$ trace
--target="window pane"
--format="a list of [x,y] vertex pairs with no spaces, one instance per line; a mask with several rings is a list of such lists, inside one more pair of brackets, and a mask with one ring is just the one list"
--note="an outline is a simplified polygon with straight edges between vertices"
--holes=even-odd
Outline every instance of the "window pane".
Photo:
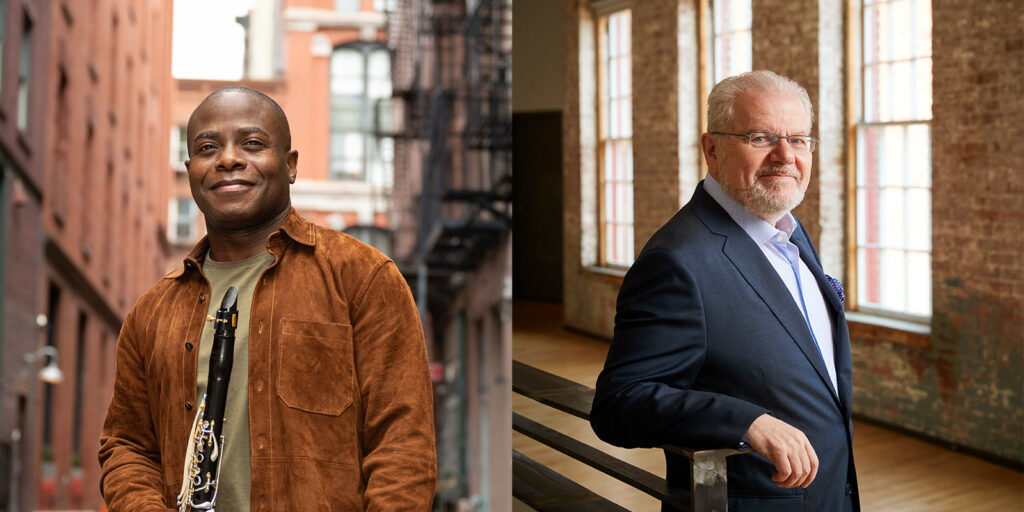
[[930,191],[926,189],[908,189],[906,195],[906,204],[908,211],[907,242],[906,246],[909,250],[930,251],[931,245],[930,217],[931,209]]
[[386,98],[391,97],[391,79],[390,56],[387,50],[373,50],[369,55],[368,64],[368,96],[371,98]]
[[874,186],[879,184],[879,169],[880,161],[879,156],[883,154],[882,149],[881,130],[876,127],[868,127],[861,130],[859,140],[860,142],[858,150],[858,162],[860,166],[860,172],[858,172],[858,186]]
[[932,26],[931,21],[932,17],[931,12],[931,0],[918,0],[914,2],[914,7],[916,12],[914,16],[914,54],[921,56],[931,55],[931,34]]
[[863,112],[864,120],[868,122],[877,121],[880,115],[879,113],[878,96],[877,94],[879,78],[876,64],[864,68],[863,73]]
[[331,68],[331,93],[338,95],[362,96],[364,92],[363,78],[364,74],[364,64],[362,51],[342,48],[334,51],[332,55]]
[[860,292],[860,304],[871,305],[877,306],[880,302],[880,290],[879,286],[880,276],[880,260],[879,258],[880,250],[872,248],[862,248],[858,250],[858,289]]
[[903,246],[904,238],[904,215],[905,215],[903,190],[899,188],[887,188],[882,190],[881,195],[881,205],[880,218],[887,220],[881,226],[883,234],[883,243],[885,248],[899,248]]
[[913,187],[930,187],[930,139],[929,126],[924,124],[908,126],[906,140],[908,157],[907,166],[907,185]]
[[361,5],[361,0],[335,0],[335,10],[339,12],[359,12]]
[[904,156],[903,150],[904,146],[904,127],[899,125],[894,126],[888,126],[884,128],[884,143],[880,150],[884,164],[880,170],[882,175],[882,181],[885,186],[902,186],[904,182],[903,178]]
[[886,309],[896,311],[905,311],[905,285],[906,281],[905,252],[897,250],[882,250],[881,265],[882,299],[881,306]]
[[907,313],[925,316],[931,315],[931,289],[930,254],[913,252],[908,254],[908,298]]
[[915,103],[912,99],[915,89],[915,85],[913,66],[911,60],[892,63],[889,86],[891,92],[890,97],[892,101],[892,114],[889,119],[897,121],[913,120],[913,107]]
[[902,60],[909,59],[912,55],[911,51],[913,39],[911,31],[913,20],[911,13],[909,0],[894,0],[889,6],[892,20],[899,20],[904,22],[904,24],[898,25],[894,24],[892,28],[894,37],[887,38],[892,46],[890,57],[891,60]]
[[914,72],[914,77],[915,89],[912,97],[914,106],[913,119],[918,120],[927,120],[932,118],[932,89],[931,85],[932,79],[932,60],[929,58],[926,58],[915,61]]

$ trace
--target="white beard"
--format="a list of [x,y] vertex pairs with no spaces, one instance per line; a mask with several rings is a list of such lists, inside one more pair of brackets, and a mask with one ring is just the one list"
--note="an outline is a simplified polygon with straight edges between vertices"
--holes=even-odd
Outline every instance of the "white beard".
[[[743,188],[732,182],[730,173],[726,172],[720,173],[721,177],[720,184],[729,197],[746,208],[750,212],[761,217],[780,217],[800,204],[804,198],[805,192],[799,184],[802,176],[794,166],[778,165],[759,169],[756,174],[753,186],[748,188]],[[768,185],[763,181],[756,178],[764,175],[782,173],[795,179],[796,188],[787,194],[785,186],[779,187]]]

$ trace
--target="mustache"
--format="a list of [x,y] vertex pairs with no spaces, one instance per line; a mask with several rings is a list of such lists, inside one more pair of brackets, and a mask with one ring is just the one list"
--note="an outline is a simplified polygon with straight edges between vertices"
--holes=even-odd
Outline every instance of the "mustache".
[[763,167],[758,170],[755,175],[755,179],[767,175],[782,175],[795,178],[799,181],[802,177],[801,173],[792,165],[780,164],[776,164]]

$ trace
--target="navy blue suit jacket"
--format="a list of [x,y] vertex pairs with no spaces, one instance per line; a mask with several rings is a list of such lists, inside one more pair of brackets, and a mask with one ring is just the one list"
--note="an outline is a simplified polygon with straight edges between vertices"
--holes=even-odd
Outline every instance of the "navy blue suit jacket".
[[[728,459],[730,511],[859,511],[852,448],[851,403],[851,362],[848,332],[840,299],[828,283],[807,232],[799,222],[791,238],[821,289],[833,320],[838,394],[833,391],[829,376],[805,320],[787,288],[756,244],[704,189],[700,183],[692,200],[652,237],[626,275],[618,296],[614,336],[604,369],[598,379],[591,417],[592,427],[601,439],[622,447],[655,447],[667,444],[706,448],[737,448],[753,420],[766,412],[804,432],[821,463],[817,476],[808,488],[781,489],[771,481],[774,465],[758,453],[735,455]],[[689,486],[689,463],[684,457],[666,452],[668,481],[685,488]]]

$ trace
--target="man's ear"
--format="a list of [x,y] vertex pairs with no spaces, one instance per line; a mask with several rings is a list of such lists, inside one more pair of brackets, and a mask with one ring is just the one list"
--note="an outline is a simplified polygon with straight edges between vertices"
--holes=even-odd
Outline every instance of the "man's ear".
[[292,149],[287,152],[286,158],[286,164],[288,168],[289,182],[293,185],[295,181],[297,176],[297,172],[298,150]]
[[703,152],[708,168],[708,173],[717,178],[718,170],[718,154],[717,141],[714,135],[707,133],[701,135],[700,140]]

